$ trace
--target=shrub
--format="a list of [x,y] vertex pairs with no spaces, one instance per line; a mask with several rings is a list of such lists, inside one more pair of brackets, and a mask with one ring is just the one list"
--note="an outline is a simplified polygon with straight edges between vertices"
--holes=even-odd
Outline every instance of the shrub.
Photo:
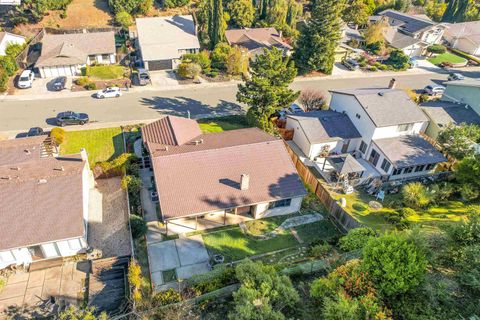
[[110,161],[101,162],[97,163],[97,167],[101,168],[102,173],[109,176],[118,176],[122,175],[128,171],[131,174],[135,174],[137,173],[129,169],[137,168],[136,162],[137,158],[134,154],[128,153],[124,153],[116,158]]
[[310,252],[313,257],[317,258],[321,258],[327,255],[331,248],[331,245],[327,244],[319,244],[310,248]]
[[4,92],[8,89],[8,85],[9,77],[7,73],[4,69],[0,68],[0,92]]
[[427,51],[430,53],[438,54],[442,54],[446,52],[447,51],[446,47],[440,44],[435,44],[428,47],[427,46]]
[[128,12],[124,11],[119,11],[115,16],[115,22],[119,25],[125,30],[127,30],[133,23],[133,19],[131,15]]
[[175,303],[180,302],[182,299],[180,293],[179,293],[172,288],[168,289],[168,290],[157,293],[153,298],[154,304],[157,306],[164,306]]
[[57,128],[53,128],[50,133],[50,136],[55,144],[58,145],[62,144],[64,142],[65,138],[65,132],[63,129],[56,127]]
[[408,184],[403,187],[402,191],[402,195],[404,203],[408,206],[414,208],[422,208],[427,207],[431,200],[431,195],[427,191],[424,185],[419,182],[414,182]]
[[0,69],[4,69],[8,76],[13,76],[17,70],[18,68],[15,58],[11,56],[0,56]]
[[172,8],[184,6],[188,4],[190,0],[165,0],[164,3],[164,7],[167,8]]
[[197,290],[202,294],[208,293],[222,288],[228,285],[235,283],[237,280],[234,268],[221,266],[215,268],[212,272],[192,278],[188,281],[194,282],[193,287]]
[[96,90],[97,88],[96,83],[92,82],[87,83],[84,87],[87,90]]
[[461,197],[466,201],[472,201],[478,198],[480,194],[480,192],[475,185],[468,183],[461,185],[460,190]]
[[374,72],[378,70],[379,69],[375,66],[371,66],[367,69],[370,71]]
[[141,289],[142,282],[141,269],[140,265],[133,259],[131,259],[128,270],[128,278],[129,284],[132,289],[133,294],[133,298],[137,303],[141,301],[142,298]]
[[418,103],[423,103],[429,101],[430,98],[428,94],[426,94],[424,93],[420,95],[418,99]]
[[340,248],[345,251],[351,251],[363,248],[368,241],[372,238],[376,236],[375,231],[371,229],[366,227],[361,227],[363,228],[359,228],[351,229],[348,234],[340,239]]
[[136,194],[140,193],[142,182],[140,178],[135,176],[129,175],[127,175],[123,177],[121,182],[121,186],[123,189],[127,189],[127,187],[130,193]]
[[408,69],[409,65],[409,57],[405,55],[406,54],[402,51],[397,49],[391,52],[389,57],[385,62],[385,64],[392,66],[395,70],[399,70],[399,71]]
[[246,74],[248,70],[249,62],[248,56],[239,46],[235,46],[231,48],[227,56],[227,70],[226,70],[229,75],[242,75]]
[[388,70],[388,66],[383,64],[380,64],[378,67],[379,70],[384,71]]
[[402,218],[405,218],[413,216],[417,214],[415,210],[411,208],[405,207],[406,208],[402,208],[399,213]]
[[91,81],[87,78],[89,77],[82,77],[75,79],[75,83],[78,85],[83,87],[84,86],[86,85]]
[[444,182],[445,183],[435,184],[431,187],[432,191],[434,197],[436,202],[442,202],[446,201],[455,193],[456,189],[454,185],[452,183]]
[[182,62],[178,67],[178,73],[181,77],[189,79],[193,79],[197,78],[201,71],[201,67],[197,63],[191,62]]
[[142,237],[146,235],[148,229],[146,223],[142,217],[135,215],[131,215],[130,218],[130,223],[132,235],[134,239],[137,239]]
[[355,202],[352,206],[353,209],[357,211],[363,212],[363,211],[367,210],[367,206],[364,204],[359,202]]
[[231,47],[227,44],[223,43],[219,43],[214,49],[212,52],[211,57],[211,64],[212,68],[222,71],[226,71],[227,69],[227,62],[228,54],[230,53]]

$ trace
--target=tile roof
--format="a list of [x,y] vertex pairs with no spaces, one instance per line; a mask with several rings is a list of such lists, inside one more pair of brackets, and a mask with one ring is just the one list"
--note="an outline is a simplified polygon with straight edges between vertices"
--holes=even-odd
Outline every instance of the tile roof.
[[[282,141],[275,138],[256,128],[249,128],[216,133],[203,134],[182,145],[169,146],[167,150],[163,149],[152,152],[152,163],[157,189],[159,195],[161,211],[164,219],[172,219],[241,206],[248,205],[280,199],[303,196],[306,192]],[[241,174],[250,174],[249,190],[240,190],[239,186]]]
[[416,135],[406,135],[397,137],[373,140],[380,150],[395,167],[399,168],[417,165],[423,165],[437,163],[446,161],[447,159],[428,142],[420,136]]
[[428,121],[427,117],[413,101],[409,97],[405,91],[399,89],[379,88],[364,88],[360,89],[342,89],[329,91],[332,93],[351,95],[355,97],[377,127],[383,127],[411,123]]
[[225,35],[227,42],[231,45],[236,45],[244,47],[250,50],[254,50],[258,48],[265,48],[276,47],[288,49],[292,49],[292,47],[283,40],[279,32],[273,27],[267,28],[256,28],[234,29],[226,30]]
[[136,23],[139,43],[143,60],[147,61],[179,58],[183,54],[178,50],[187,49],[200,49],[200,45],[196,33],[196,29],[192,15],[178,15],[180,16],[160,17],[155,17],[137,18]]
[[[41,158],[39,153],[33,152],[27,156],[21,154],[26,146],[37,146],[38,137],[33,137],[3,141],[0,141],[0,148],[3,161],[0,165],[0,250],[22,247],[58,240],[84,236],[83,205],[83,190],[82,173],[86,164],[79,155],[75,155],[56,158],[52,157]],[[14,155],[5,157],[6,153]],[[17,142],[19,147],[14,147]],[[29,139],[32,143],[28,144]]]
[[88,55],[101,54],[111,54],[116,53],[114,33],[112,30],[107,32],[78,33],[68,34],[45,34],[42,40],[42,45],[41,54],[36,63],[36,67],[85,64],[87,60]]
[[414,16],[388,9],[379,13],[379,15],[387,17],[390,19],[390,24],[396,25],[402,30],[409,33],[416,33],[428,28],[432,27],[436,25],[436,23],[421,18],[417,16]]
[[319,143],[347,139],[361,138],[360,134],[347,115],[331,110],[323,110],[321,111],[316,111],[297,114],[287,116],[287,122],[289,118],[296,120],[305,134],[310,143]]
[[421,104],[421,109],[425,111],[430,118],[438,125],[442,127],[446,126],[450,124],[455,124],[457,125],[462,123],[471,124],[475,124],[480,125],[480,117],[469,105],[439,100],[437,101],[429,101]]

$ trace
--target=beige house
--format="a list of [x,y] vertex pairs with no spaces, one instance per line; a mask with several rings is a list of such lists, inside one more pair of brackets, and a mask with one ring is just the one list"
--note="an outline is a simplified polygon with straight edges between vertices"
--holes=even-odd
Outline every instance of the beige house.
[[446,24],[447,28],[443,36],[446,41],[454,48],[475,56],[480,56],[480,21],[470,21],[472,22],[467,22],[451,24]]
[[85,149],[80,154],[57,157],[55,149],[44,136],[39,136],[0,141],[0,269],[13,265],[30,265],[40,261],[70,256],[85,252],[87,247],[87,228],[89,197],[89,192],[94,183],[89,167]]
[[224,217],[228,214],[241,215],[253,219],[293,213],[299,210],[306,192],[282,140],[276,138],[256,128],[241,129],[215,133],[203,134],[195,120],[169,116],[142,127],[143,142],[150,154],[156,188],[158,193],[161,219],[166,223],[185,218],[209,220],[216,216]]
[[252,28],[225,30],[225,36],[229,45],[242,47],[247,49],[250,55],[254,57],[259,54],[263,53],[264,49],[268,49],[275,47],[283,51],[286,56],[290,55],[293,48],[287,43],[286,43],[282,37],[282,33],[277,31],[274,27],[269,27],[267,28]]

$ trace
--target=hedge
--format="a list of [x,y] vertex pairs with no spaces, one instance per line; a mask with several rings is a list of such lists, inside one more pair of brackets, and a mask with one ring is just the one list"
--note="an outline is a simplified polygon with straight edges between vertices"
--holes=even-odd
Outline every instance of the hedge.
[[452,48],[448,48],[449,50],[450,51],[465,59],[474,61],[480,64],[480,59],[470,55],[464,52],[457,49]]

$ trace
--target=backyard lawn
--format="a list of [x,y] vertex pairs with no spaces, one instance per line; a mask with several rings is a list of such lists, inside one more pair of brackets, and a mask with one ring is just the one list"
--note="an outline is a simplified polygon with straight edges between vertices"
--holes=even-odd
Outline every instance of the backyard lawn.
[[438,65],[442,63],[443,62],[448,62],[453,64],[464,63],[467,61],[463,58],[454,54],[448,52],[446,53],[440,54],[436,56],[429,58],[428,61],[433,64]]
[[98,162],[111,160],[124,152],[123,147],[123,141],[120,127],[116,127],[112,128],[105,128],[92,130],[70,131],[65,131],[65,140],[60,147],[60,155],[79,153],[81,148],[85,148],[88,154],[89,160],[91,167]]
[[123,66],[117,65],[99,65],[95,66],[90,66],[86,67],[85,74],[87,76],[98,79],[107,80],[116,79],[120,79],[124,77],[124,75],[125,71]]
[[245,116],[239,115],[232,116],[220,117],[216,118],[202,119],[198,120],[199,125],[201,130],[205,133],[221,132],[224,131],[239,129],[248,127],[247,122],[246,124]]
[[299,237],[306,243],[310,243],[319,240],[327,240],[339,235],[339,233],[335,226],[328,219],[323,220],[295,227],[295,229]]

